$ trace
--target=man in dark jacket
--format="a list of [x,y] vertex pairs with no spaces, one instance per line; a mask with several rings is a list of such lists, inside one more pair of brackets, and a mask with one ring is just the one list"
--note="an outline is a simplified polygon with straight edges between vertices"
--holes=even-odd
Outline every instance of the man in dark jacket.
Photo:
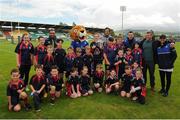
[[157,62],[157,47],[159,46],[160,42],[158,41],[153,40],[152,37],[152,32],[147,32],[146,37],[145,39],[141,41],[140,45],[142,49],[143,55],[143,65],[142,63],[143,69],[143,74],[145,81],[146,84],[147,80],[147,70],[149,70],[150,77],[150,81],[151,91],[154,92],[155,80],[154,72],[155,70],[155,65]]
[[49,36],[45,41],[45,46],[52,45],[54,49],[55,47],[56,49],[57,43],[57,38],[55,34],[55,30],[56,29],[53,28],[49,29]]
[[133,49],[134,45],[136,41],[134,37],[134,33],[131,31],[129,31],[128,34],[127,38],[124,40],[125,51],[128,47],[129,48]]

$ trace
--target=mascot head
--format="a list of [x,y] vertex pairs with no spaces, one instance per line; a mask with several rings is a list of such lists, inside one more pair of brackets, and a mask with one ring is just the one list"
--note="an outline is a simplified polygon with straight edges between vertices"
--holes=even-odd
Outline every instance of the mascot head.
[[82,41],[86,40],[86,37],[87,33],[85,27],[80,25],[77,25],[73,27],[70,31],[70,36],[72,40],[77,40],[78,42],[78,40]]

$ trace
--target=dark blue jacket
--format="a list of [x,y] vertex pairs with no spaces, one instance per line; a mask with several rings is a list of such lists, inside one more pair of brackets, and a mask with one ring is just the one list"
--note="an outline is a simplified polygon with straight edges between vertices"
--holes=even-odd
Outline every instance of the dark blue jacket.
[[75,57],[70,57],[67,55],[66,54],[65,61],[65,71],[70,72],[70,71],[73,67]]
[[136,41],[134,37],[132,40],[129,40],[128,36],[124,41],[124,43],[125,49],[129,48],[133,49],[134,45]]
[[157,48],[157,52],[158,64],[160,69],[170,69],[174,67],[174,65],[173,65],[177,57],[177,54],[175,48],[171,48],[170,45],[170,43],[166,42],[165,43]]

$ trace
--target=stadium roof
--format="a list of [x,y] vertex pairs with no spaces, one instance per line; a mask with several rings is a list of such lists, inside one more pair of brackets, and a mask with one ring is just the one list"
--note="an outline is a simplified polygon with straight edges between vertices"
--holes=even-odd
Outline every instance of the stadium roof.
[[[55,28],[56,30],[61,29],[67,29],[67,30],[72,28],[72,26],[66,26],[54,24],[48,24],[34,23],[19,22],[9,21],[0,21],[0,26],[2,29],[2,26],[11,26],[12,23],[13,28],[18,27],[16,26],[26,27],[30,27],[43,28],[47,28],[45,29],[51,28]],[[104,29],[100,28],[94,28],[86,27],[86,31],[87,29],[90,33],[90,31],[93,32],[91,31],[96,32],[103,32]]]

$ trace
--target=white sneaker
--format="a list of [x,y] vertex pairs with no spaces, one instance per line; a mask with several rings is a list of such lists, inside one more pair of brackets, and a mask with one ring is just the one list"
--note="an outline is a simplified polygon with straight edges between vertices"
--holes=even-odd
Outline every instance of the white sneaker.
[[40,110],[42,109],[38,109],[34,111],[39,112],[42,111]]
[[102,88],[98,88],[98,92],[102,93],[101,92],[104,90]]
[[139,98],[137,97],[133,97],[132,100],[135,101]]

